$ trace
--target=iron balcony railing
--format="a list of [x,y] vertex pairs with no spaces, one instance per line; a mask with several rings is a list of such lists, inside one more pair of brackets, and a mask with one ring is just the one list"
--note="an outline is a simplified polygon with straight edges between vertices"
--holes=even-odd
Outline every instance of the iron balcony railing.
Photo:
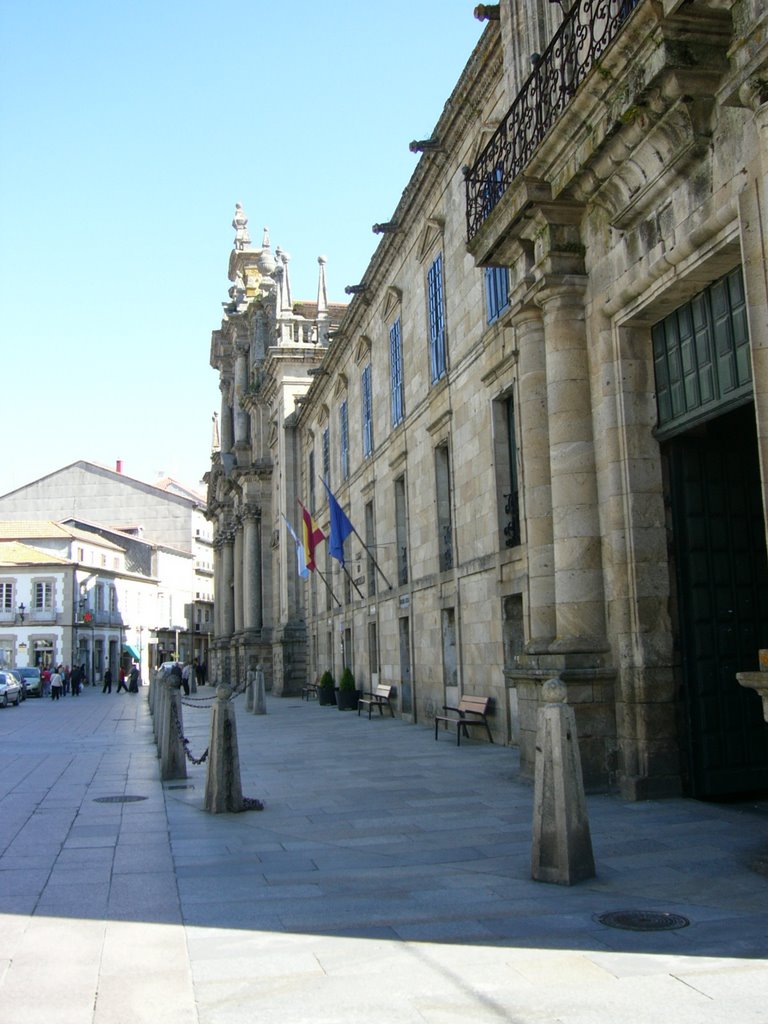
[[467,230],[469,241],[476,235],[509,186],[528,164],[539,144],[555,123],[581,84],[619,32],[620,28],[641,0],[576,0],[543,55],[533,55],[534,68],[511,107],[486,147],[466,176]]

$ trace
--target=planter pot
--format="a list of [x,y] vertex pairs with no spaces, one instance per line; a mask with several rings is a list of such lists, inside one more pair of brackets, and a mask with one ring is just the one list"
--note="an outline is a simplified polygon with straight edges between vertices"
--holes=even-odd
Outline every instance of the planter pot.
[[358,701],[361,695],[361,691],[356,689],[354,690],[336,690],[336,699],[338,710],[357,710]]
[[318,702],[320,705],[331,706],[336,704],[336,698],[333,690],[329,690],[323,687],[318,687]]

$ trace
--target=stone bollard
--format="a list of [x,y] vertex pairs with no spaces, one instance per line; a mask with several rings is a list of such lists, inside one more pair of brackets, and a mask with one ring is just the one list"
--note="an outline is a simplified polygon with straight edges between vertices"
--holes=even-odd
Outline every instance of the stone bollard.
[[175,680],[170,680],[164,685],[167,692],[166,704],[168,710],[163,723],[164,732],[161,738],[160,750],[161,766],[161,780],[187,779],[186,755],[182,738],[183,732],[183,724],[180,688],[175,684]]
[[259,663],[255,673],[254,694],[254,702],[253,713],[256,715],[267,715],[264,671]]
[[248,713],[253,713],[254,709],[255,691],[255,671],[252,666],[248,671],[246,677],[245,706],[245,711]]
[[220,685],[217,689],[211,724],[204,804],[204,809],[211,813],[239,812],[245,809],[245,802],[242,794],[235,711],[230,699],[233,691],[229,686]]
[[535,772],[533,836],[531,862],[532,877],[536,880],[566,885],[594,877],[595,869],[582,775],[574,711],[565,702],[567,694],[566,687],[559,678],[544,682],[542,695],[546,703],[538,712]]

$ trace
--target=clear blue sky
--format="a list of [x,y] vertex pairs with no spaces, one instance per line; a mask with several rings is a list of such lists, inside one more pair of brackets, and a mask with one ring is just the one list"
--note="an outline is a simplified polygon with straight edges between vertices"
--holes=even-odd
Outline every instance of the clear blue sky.
[[378,241],[370,225],[390,218],[416,163],[408,141],[428,137],[484,26],[473,18],[474,0],[390,0],[383,4],[309,0],[228,6],[217,0],[136,0],[128,5],[89,0],[0,0],[0,337],[6,410],[0,494],[81,458],[112,466],[121,458],[126,474],[151,481],[166,473],[194,486],[209,466],[211,416],[219,402],[217,376],[209,365],[210,332],[221,324],[235,201],[243,204],[255,244],[267,224],[273,245],[288,251],[294,299],[317,297],[317,255],[326,255],[329,299],[344,302],[344,286],[359,281]]

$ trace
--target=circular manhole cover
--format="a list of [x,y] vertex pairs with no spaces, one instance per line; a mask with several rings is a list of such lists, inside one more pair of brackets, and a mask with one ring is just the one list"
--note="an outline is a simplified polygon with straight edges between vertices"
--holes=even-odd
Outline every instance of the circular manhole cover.
[[609,912],[599,915],[597,919],[601,923],[610,927],[621,929],[639,931],[656,931],[673,930],[683,928],[690,924],[689,920],[682,915],[666,912],[635,910],[625,910]]
[[144,796],[134,795],[124,795],[120,796],[109,796],[94,798],[93,802],[106,803],[127,803],[143,801],[148,798]]

